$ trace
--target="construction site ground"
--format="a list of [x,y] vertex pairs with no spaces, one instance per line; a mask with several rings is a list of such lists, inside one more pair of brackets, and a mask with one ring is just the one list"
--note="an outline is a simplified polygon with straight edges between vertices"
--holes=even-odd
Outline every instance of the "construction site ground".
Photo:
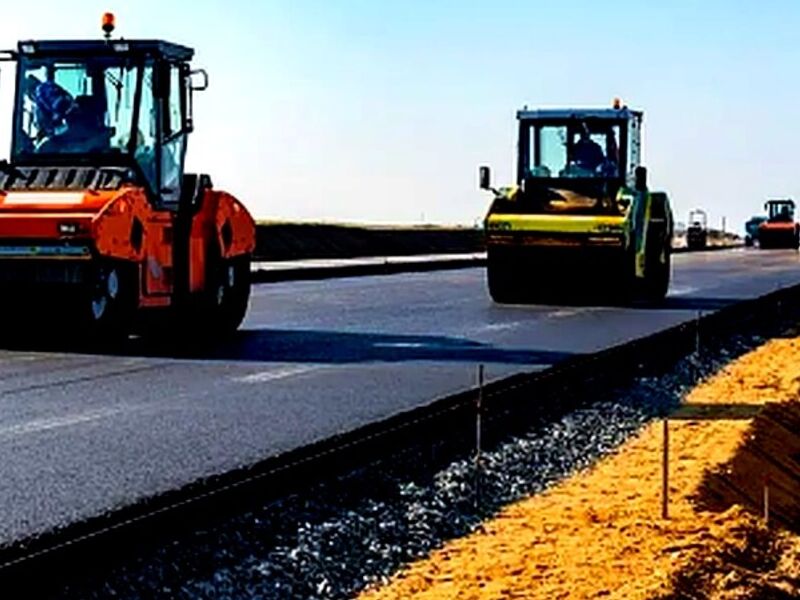
[[[669,488],[668,519],[662,516],[664,421],[652,422],[614,454],[544,492],[507,507],[471,535],[445,544],[425,559],[409,566],[384,586],[364,592],[364,600],[467,598],[496,599],[527,598],[720,598],[800,598],[800,336],[795,330],[746,354],[695,387],[668,420],[669,448]],[[769,522],[764,519],[765,490],[769,507]]]

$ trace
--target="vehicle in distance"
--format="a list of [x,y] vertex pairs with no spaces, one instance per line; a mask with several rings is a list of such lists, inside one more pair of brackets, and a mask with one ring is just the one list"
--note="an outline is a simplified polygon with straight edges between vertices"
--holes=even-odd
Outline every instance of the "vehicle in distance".
[[764,207],[768,218],[760,224],[758,232],[759,247],[764,249],[785,248],[799,249],[800,243],[800,227],[795,220],[795,202],[790,199],[774,199],[766,202]]
[[758,234],[760,226],[768,217],[763,216],[754,216],[745,222],[745,245],[749,247],[754,246],[758,241]]
[[485,221],[488,289],[492,298],[500,303],[547,299],[551,296],[609,294],[625,299],[659,300],[665,296],[670,282],[673,217],[667,193],[648,190],[646,169],[640,164],[643,113],[615,103],[614,108],[522,110],[517,113],[519,132],[516,185],[493,189],[489,167],[480,167],[480,187],[495,194]]
[[708,243],[708,239],[707,216],[706,212],[700,209],[696,209],[689,212],[689,225],[686,231],[686,245],[689,250],[702,250],[706,248]]

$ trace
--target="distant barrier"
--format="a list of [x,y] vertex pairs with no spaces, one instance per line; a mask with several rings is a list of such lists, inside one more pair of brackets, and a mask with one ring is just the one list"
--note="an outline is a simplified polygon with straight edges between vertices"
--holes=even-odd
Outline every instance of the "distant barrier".
[[[378,256],[407,256],[437,254],[473,254],[487,250],[482,229],[469,227],[370,227],[308,223],[259,223],[256,229],[256,244],[255,259],[261,261],[276,261],[318,259],[359,258]],[[709,250],[742,245],[742,241],[736,236],[711,230],[709,234]],[[680,235],[676,235],[673,244],[676,251],[683,252],[685,241]]]
[[481,229],[462,227],[367,227],[340,225],[318,224],[260,223],[257,227],[257,237],[255,259],[261,261],[277,261],[315,259],[331,259],[442,254],[471,254],[485,250],[484,235]]
[[[264,262],[315,259],[335,259],[449,254],[473,254],[485,251],[485,242],[483,230],[478,228],[428,226],[410,227],[374,227],[326,224],[259,223],[257,227],[257,241],[255,259]],[[735,235],[709,230],[709,250],[743,245],[742,240]],[[677,252],[685,251],[685,237],[676,234],[672,244]]]

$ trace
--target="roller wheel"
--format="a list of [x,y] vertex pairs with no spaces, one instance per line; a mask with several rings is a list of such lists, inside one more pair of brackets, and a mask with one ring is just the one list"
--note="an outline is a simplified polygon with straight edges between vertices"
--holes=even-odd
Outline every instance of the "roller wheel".
[[668,292],[671,273],[671,253],[669,247],[666,251],[666,257],[663,263],[658,256],[654,254],[650,259],[645,272],[646,274],[644,284],[644,299],[649,302],[658,302],[664,299]]
[[79,323],[87,328],[90,339],[98,340],[118,340],[123,338],[129,333],[132,323],[137,295],[135,274],[129,265],[109,262],[100,265],[95,269],[92,282],[78,300]]
[[250,256],[243,256],[232,259],[219,261],[214,271],[209,290],[210,296],[211,323],[214,334],[228,334],[237,330],[244,318],[248,307],[251,288],[250,261]]
[[499,303],[513,303],[519,299],[520,293],[517,284],[514,279],[512,270],[508,257],[498,256],[489,250],[487,261],[487,280],[489,292],[494,302]]

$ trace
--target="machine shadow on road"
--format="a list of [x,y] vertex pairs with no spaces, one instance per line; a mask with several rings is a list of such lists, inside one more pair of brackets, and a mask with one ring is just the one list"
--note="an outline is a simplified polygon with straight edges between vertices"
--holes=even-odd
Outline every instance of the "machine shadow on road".
[[[223,340],[196,338],[190,339],[166,334],[148,338],[134,337],[112,344],[87,343],[68,336],[28,333],[22,337],[0,339],[0,349],[11,351],[33,351],[84,354],[102,354],[134,357],[242,362],[307,363],[339,364],[381,362],[398,363],[415,361],[485,363],[523,365],[552,365],[570,357],[574,353],[541,349],[502,348],[464,338],[447,336],[290,329],[244,329]],[[736,299],[669,297],[657,305],[629,306],[636,309],[710,312],[722,309],[736,303]]]
[[48,352],[92,355],[101,354],[113,356],[239,362],[312,363],[342,364],[380,362],[397,363],[416,361],[486,363],[522,365],[551,365],[570,357],[572,353],[530,349],[505,349],[463,338],[428,335],[404,335],[312,330],[270,329],[253,329],[239,331],[223,340],[203,339],[177,339],[164,336],[145,338],[132,337],[113,344],[103,344],[83,342],[57,336],[31,335],[15,339],[0,339],[0,351]]
[[578,308],[594,307],[645,310],[679,310],[709,312],[723,309],[738,303],[742,299],[730,298],[696,297],[680,296],[669,296],[657,302],[636,301],[591,297],[573,297],[555,296],[550,298],[539,297],[532,301],[518,304],[508,304],[503,306],[522,307],[561,307]]
[[724,309],[742,301],[741,299],[727,298],[693,297],[679,296],[668,296],[659,303],[644,305],[640,308],[655,310],[674,310],[710,312]]
[[310,330],[261,329],[240,331],[225,341],[216,343],[166,346],[153,340],[131,340],[117,354],[182,359],[236,361],[347,364],[352,363],[385,362],[397,363],[415,361],[487,363],[525,365],[550,365],[571,357],[572,353],[538,350],[516,349],[504,349],[462,338],[422,335],[402,335]]

